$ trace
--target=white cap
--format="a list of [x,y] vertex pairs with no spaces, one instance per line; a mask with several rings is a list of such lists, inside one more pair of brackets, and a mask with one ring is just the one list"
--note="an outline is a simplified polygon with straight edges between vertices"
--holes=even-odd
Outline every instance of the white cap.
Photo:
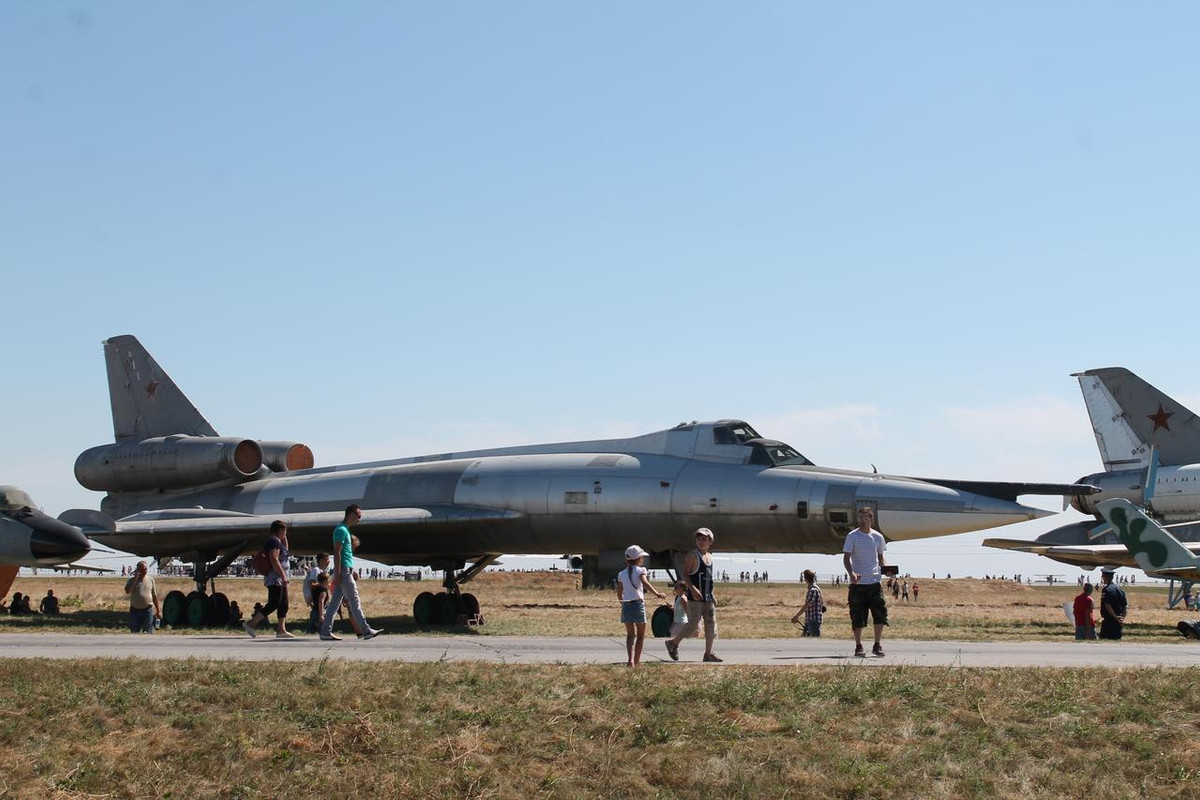
[[638,545],[635,544],[628,547],[625,553],[626,560],[635,560],[650,554]]
[[703,536],[707,537],[710,541],[714,541],[714,535],[712,531],[705,527],[696,529],[694,536]]

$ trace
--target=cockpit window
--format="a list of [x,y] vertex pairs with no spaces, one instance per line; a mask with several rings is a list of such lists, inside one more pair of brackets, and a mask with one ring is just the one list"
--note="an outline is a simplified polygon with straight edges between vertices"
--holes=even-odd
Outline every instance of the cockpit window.
[[19,488],[12,486],[0,486],[0,510],[7,511],[16,511],[26,507],[33,508],[37,508],[36,504],[28,494]]
[[720,445],[731,445],[742,444],[750,440],[761,438],[753,428],[744,422],[737,422],[726,425],[718,425],[713,428],[714,443]]
[[792,465],[800,465],[807,466],[813,463],[789,445],[778,443],[755,445],[750,460],[752,464],[777,466]]

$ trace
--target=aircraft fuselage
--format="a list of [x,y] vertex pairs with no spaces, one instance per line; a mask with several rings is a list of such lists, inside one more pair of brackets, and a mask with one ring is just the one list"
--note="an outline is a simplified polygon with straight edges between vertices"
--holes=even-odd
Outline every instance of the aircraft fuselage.
[[1145,504],[1155,517],[1166,523],[1190,521],[1200,517],[1200,463],[1159,467],[1154,473],[1154,485],[1151,492],[1146,493],[1144,485],[1148,472],[1144,469],[1121,470],[1099,473],[1081,478],[1080,482],[1100,487],[1100,492],[1087,496],[1072,498],[1072,505],[1079,511],[1101,517],[1098,506],[1103,501],[1120,498],[1139,505],[1148,494],[1149,502]]
[[[892,541],[972,531],[1034,518],[1040,513],[1022,505],[906,478],[799,465],[771,467],[698,460],[661,454],[577,452],[498,455],[305,470],[196,491],[134,495],[123,500],[133,507],[105,509],[116,516],[149,509],[216,508],[257,518],[250,532],[236,515],[224,520],[198,510],[195,531],[177,517],[165,526],[148,513],[122,519],[116,532],[93,536],[116,548],[144,555],[176,555],[196,547],[195,534],[204,531],[204,549],[214,553],[242,542],[250,534],[265,538],[261,518],[277,517],[290,521],[293,552],[313,552],[329,548],[329,512],[339,512],[350,503],[360,504],[366,513],[356,532],[362,540],[360,555],[383,563],[414,564],[474,558],[484,554],[567,553],[591,554],[622,549],[634,541],[653,552],[686,550],[697,526],[715,530],[720,550],[750,552],[839,552],[857,506],[867,504],[877,508],[877,527]],[[389,524],[397,508],[408,513]]]

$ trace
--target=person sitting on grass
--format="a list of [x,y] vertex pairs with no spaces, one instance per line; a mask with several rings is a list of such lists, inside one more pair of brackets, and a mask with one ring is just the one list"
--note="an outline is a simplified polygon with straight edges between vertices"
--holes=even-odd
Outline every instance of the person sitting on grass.
[[48,589],[46,596],[42,600],[40,604],[40,609],[43,614],[59,614],[59,603],[58,599],[54,594],[53,589]]

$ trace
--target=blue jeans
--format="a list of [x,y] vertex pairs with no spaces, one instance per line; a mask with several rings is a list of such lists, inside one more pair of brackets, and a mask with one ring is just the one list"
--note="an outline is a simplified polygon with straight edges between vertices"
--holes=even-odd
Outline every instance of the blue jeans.
[[136,633],[143,632],[152,634],[154,631],[154,611],[153,607],[148,607],[144,609],[130,609],[130,627],[131,633]]
[[366,634],[370,629],[363,613],[355,579],[351,569],[345,568],[341,570],[341,580],[337,582],[333,590],[320,631],[320,635],[327,636],[331,634],[333,622],[344,598],[348,604],[352,617],[358,626],[359,634]]

